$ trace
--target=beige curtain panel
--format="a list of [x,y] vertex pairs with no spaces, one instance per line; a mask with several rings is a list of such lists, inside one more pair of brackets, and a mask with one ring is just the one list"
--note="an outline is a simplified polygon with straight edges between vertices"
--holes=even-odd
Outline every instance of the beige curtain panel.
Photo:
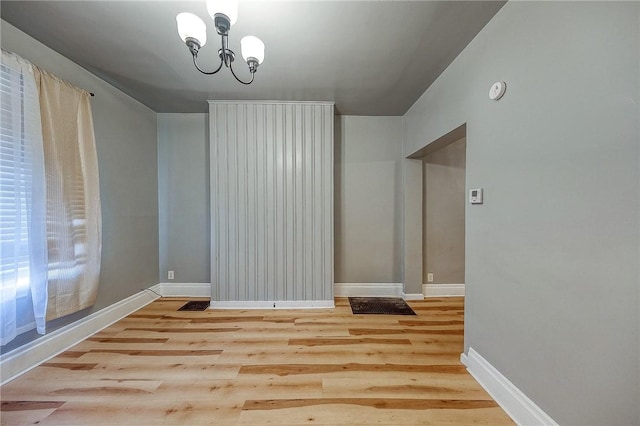
[[34,66],[39,93],[44,150],[47,198],[47,243],[49,260],[47,321],[73,313],[93,305],[97,295],[101,255],[101,207],[99,193],[98,165],[89,93],[61,80],[45,71]]

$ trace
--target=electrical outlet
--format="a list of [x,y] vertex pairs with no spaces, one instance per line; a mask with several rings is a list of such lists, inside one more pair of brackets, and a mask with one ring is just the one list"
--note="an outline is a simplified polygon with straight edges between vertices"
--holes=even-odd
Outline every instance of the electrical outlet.
[[174,278],[174,272],[173,270],[169,270],[168,273],[168,278],[169,280],[173,280]]
[[434,281],[434,277],[433,273],[428,273],[427,276],[427,280],[428,282],[432,282]]

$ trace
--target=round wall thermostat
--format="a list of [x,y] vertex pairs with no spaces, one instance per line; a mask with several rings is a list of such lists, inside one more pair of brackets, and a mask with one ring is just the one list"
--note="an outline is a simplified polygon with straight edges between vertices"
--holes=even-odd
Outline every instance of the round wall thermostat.
[[504,94],[506,90],[506,83],[501,81],[497,82],[495,82],[491,87],[489,91],[489,98],[492,100],[499,100]]

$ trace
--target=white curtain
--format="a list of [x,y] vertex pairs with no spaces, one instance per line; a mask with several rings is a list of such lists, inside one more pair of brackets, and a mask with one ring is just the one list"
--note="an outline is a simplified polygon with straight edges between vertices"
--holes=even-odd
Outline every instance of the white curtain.
[[49,265],[47,319],[53,319],[73,313],[93,305],[97,295],[101,257],[101,206],[99,194],[98,165],[89,93],[70,84],[34,66],[38,88],[44,146],[47,195],[47,230]]
[[45,221],[46,213],[46,192],[43,151],[43,142],[38,94],[33,68],[30,64],[19,57],[2,50],[0,87],[1,91],[0,148],[0,283],[1,287],[0,302],[0,344],[4,345],[13,339],[16,335],[35,327],[40,334],[45,334],[45,319],[47,300],[47,249]]
[[44,335],[46,321],[70,314],[93,305],[97,295],[101,255],[101,207],[99,193],[98,166],[89,93],[63,81],[14,54],[2,50],[0,108],[1,112],[0,179],[0,344],[5,345],[22,332],[35,328]]

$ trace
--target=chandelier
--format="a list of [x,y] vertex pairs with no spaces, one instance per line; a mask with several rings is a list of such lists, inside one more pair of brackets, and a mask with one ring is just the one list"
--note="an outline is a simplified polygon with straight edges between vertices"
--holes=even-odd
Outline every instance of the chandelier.
[[259,38],[252,36],[246,36],[241,39],[241,53],[248,66],[252,78],[248,81],[242,81],[235,73],[232,65],[235,59],[235,53],[229,48],[228,35],[232,25],[236,22],[238,14],[238,5],[237,0],[206,0],[208,14],[213,18],[216,31],[221,37],[221,48],[217,50],[220,61],[219,67],[212,71],[206,71],[200,68],[197,62],[198,50],[205,45],[207,40],[206,25],[198,16],[188,12],[179,13],[176,18],[179,35],[191,52],[196,69],[202,73],[208,75],[216,74],[221,70],[223,65],[229,69],[236,80],[241,83],[247,85],[252,83],[257,69],[264,59],[264,44]]

